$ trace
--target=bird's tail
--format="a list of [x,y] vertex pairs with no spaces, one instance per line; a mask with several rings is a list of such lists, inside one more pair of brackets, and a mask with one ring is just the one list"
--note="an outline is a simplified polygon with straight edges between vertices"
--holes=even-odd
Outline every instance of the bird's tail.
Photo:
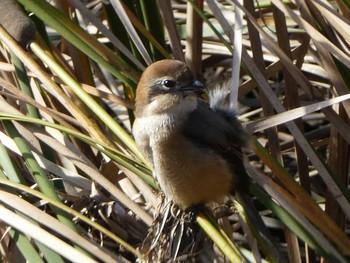
[[210,108],[219,113],[229,122],[231,123],[231,127],[234,129],[235,141],[239,146],[244,147],[250,148],[251,136],[245,131],[240,122],[237,118],[238,113],[238,109],[234,106],[239,104],[234,104],[230,102],[230,95],[231,79],[226,79],[226,80],[211,86],[212,87],[208,87],[209,104]]
[[230,93],[231,79],[228,79],[220,83],[218,82],[210,87],[208,87],[209,102],[210,108],[211,108],[216,111],[223,112],[227,112],[227,114],[236,115],[236,111],[238,110],[234,108],[230,102]]

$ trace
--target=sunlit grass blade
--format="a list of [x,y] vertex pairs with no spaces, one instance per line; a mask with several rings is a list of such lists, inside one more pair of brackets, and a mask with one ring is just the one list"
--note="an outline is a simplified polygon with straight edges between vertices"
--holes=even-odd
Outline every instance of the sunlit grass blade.
[[137,148],[134,141],[132,139],[120,126],[110,115],[106,113],[104,109],[84,91],[78,83],[66,72],[49,56],[36,44],[32,43],[31,48],[42,60],[46,62],[51,69],[64,81],[87,106],[103,121],[120,140],[123,143],[141,160],[144,160],[143,157]]
[[338,226],[332,220],[329,216],[325,214],[309,195],[292,179],[281,165],[257,142],[255,144],[255,151],[259,157],[263,159],[265,164],[271,169],[281,182],[283,182],[285,189],[288,189],[294,196],[295,200],[293,200],[294,205],[297,205],[301,213],[315,224],[327,237],[331,239],[342,249],[344,253],[350,255],[350,240]]
[[[41,228],[33,224],[6,208],[2,205],[0,205],[0,217],[2,221],[9,225],[30,236],[35,239],[35,240],[45,244],[52,249],[65,257],[73,262],[81,262],[82,259],[85,262],[97,262],[78,250],[69,245],[60,239],[45,231]],[[40,235],[37,234],[40,233]]]
[[[3,123],[13,138],[21,152],[28,169],[37,182],[41,190],[47,195],[56,201],[61,202],[61,200],[56,193],[53,184],[49,180],[47,175],[36,161],[34,157],[31,152],[31,150],[26,141],[21,136],[15,126],[9,121]],[[70,218],[66,213],[59,209],[54,210],[61,221],[72,229],[77,231],[76,226],[72,222]]]
[[261,202],[274,212],[274,213],[284,224],[301,238],[305,242],[313,249],[326,258],[327,260],[334,261],[344,262],[345,259],[338,253],[334,254],[329,250],[329,246],[327,247],[320,245],[318,240],[305,228],[284,209],[275,203],[276,202],[260,188],[258,186],[254,185],[252,188],[253,193],[258,197]]
[[59,32],[72,43],[101,65],[108,69],[113,74],[124,82],[132,86],[137,82],[137,76],[138,74],[110,50],[97,41],[95,38],[88,34],[80,28],[69,19],[49,4],[42,0],[34,1],[30,0],[26,1],[19,0],[20,3],[33,12],[46,23],[57,30]]
[[107,229],[83,215],[71,208],[53,199],[52,199],[38,191],[32,189],[23,185],[11,182],[7,180],[4,180],[0,178],[0,184],[1,184],[12,187],[15,189],[23,191],[31,195],[46,201],[58,208],[59,208],[65,211],[75,217],[90,225],[116,242],[120,244],[130,251],[130,252],[135,254],[136,255],[139,253],[130,245]]
[[197,222],[207,234],[215,243],[229,260],[232,262],[245,262],[244,258],[239,251],[239,250],[235,245],[228,241],[229,240],[227,237],[223,236],[220,232],[203,214],[199,214],[196,219]]
[[103,143],[81,133],[63,126],[34,118],[26,116],[22,116],[10,114],[0,113],[0,119],[5,120],[14,120],[22,122],[26,122],[34,124],[57,129],[65,133],[75,137],[90,145],[98,150],[102,152],[115,161],[131,171],[138,175],[154,187],[157,188],[153,180],[149,175],[150,172],[146,166],[137,162],[121,152]]

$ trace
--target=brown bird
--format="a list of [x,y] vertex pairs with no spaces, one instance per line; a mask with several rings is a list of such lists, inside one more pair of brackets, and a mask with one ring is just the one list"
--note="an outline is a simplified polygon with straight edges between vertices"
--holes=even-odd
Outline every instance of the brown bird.
[[145,70],[138,84],[136,96],[136,117],[133,127],[133,134],[139,148],[145,157],[153,166],[153,173],[166,197],[184,208],[213,201],[218,201],[223,197],[234,191],[246,191],[248,187],[248,178],[243,165],[241,147],[246,146],[248,136],[230,108],[223,109],[221,106],[224,95],[217,91],[212,94],[210,106],[200,99],[199,95],[204,93],[204,87],[202,83],[193,79],[193,74],[185,64],[176,60],[164,60],[153,63]]

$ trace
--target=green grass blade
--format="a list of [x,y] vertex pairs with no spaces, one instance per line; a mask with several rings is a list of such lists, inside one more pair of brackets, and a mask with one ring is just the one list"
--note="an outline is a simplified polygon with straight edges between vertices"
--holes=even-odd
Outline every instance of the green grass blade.
[[[47,176],[35,159],[32,153],[30,148],[27,143],[22,137],[12,123],[8,121],[4,121],[3,123],[6,128],[16,144],[22,155],[28,169],[31,173],[37,182],[40,188],[43,192],[45,194],[56,201],[61,202],[61,201],[57,194],[53,185],[49,180]],[[72,222],[69,216],[63,211],[59,209],[55,209],[57,216],[61,221],[72,229],[77,231],[76,226]]]
[[98,63],[104,67],[125,83],[129,85],[134,86],[138,79],[138,73],[136,72],[119,57],[115,55],[112,51],[100,43],[93,37],[84,31],[54,7],[42,0],[18,0],[24,7],[32,12],[49,25],[59,32],[64,37],[74,45]]

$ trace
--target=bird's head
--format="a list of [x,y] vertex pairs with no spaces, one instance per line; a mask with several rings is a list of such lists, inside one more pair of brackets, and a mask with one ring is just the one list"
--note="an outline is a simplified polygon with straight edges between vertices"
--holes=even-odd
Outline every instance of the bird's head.
[[156,62],[150,65],[144,72],[141,77],[137,87],[136,100],[136,115],[141,116],[147,114],[152,114],[165,113],[189,107],[196,107],[197,103],[197,97],[204,92],[204,86],[200,81],[194,80],[193,75],[189,68],[182,61],[166,59]]

